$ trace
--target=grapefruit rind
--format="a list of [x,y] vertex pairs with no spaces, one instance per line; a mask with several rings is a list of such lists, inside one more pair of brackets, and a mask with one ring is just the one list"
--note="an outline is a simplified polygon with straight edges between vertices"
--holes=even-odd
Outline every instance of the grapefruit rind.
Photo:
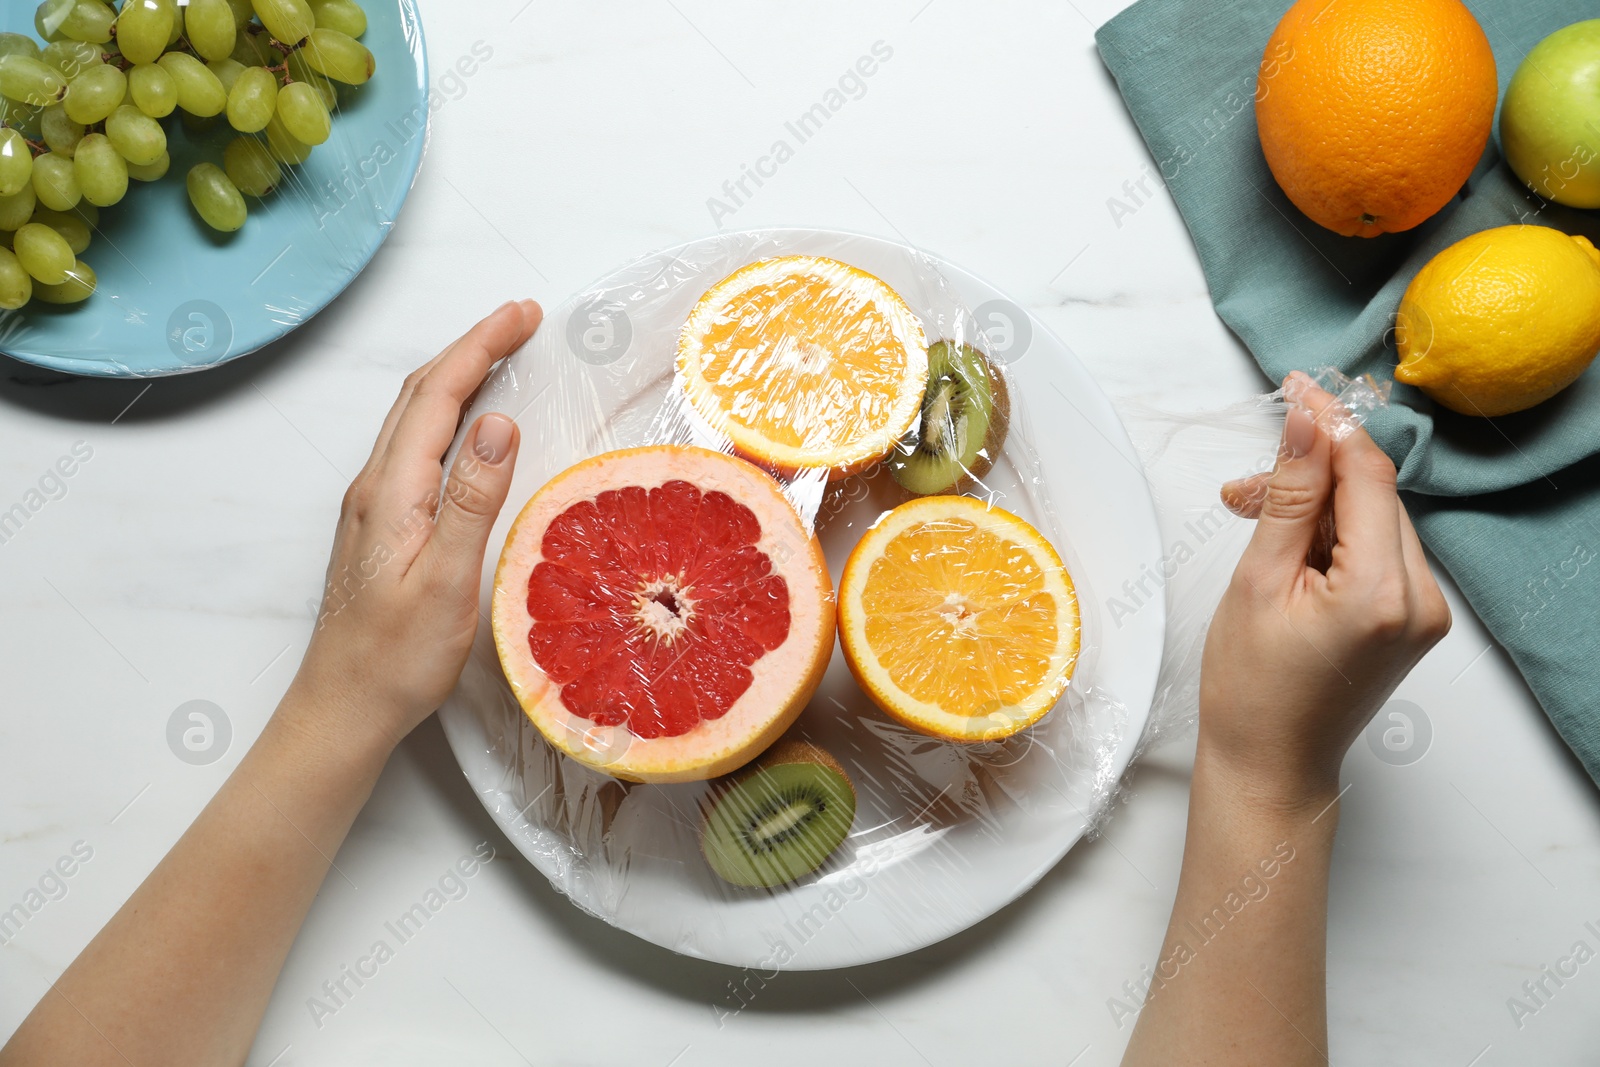
[[[859,687],[890,717],[915,731],[948,740],[969,743],[1001,740],[1036,724],[1054,707],[1070,683],[1080,651],[1080,617],[1076,592],[1070,575],[1055,548],[1024,519],[965,495],[917,498],[885,514],[863,537],[849,556],[838,587],[839,638],[846,662]],[[872,566],[896,537],[919,524],[953,517],[968,520],[981,530],[1017,545],[1038,565],[1046,589],[1057,605],[1057,641],[1049,656],[1049,667],[1042,682],[1022,700],[1001,706],[986,716],[953,715],[938,704],[919,699],[896,684],[878,660],[866,636],[866,614],[861,600]]]
[[[919,317],[894,289],[871,273],[827,257],[787,256],[756,261],[732,273],[710,288],[695,305],[679,334],[676,362],[677,376],[691,412],[712,434],[726,438],[736,452],[786,477],[811,469],[826,469],[834,479],[862,470],[884,457],[915,422],[928,380],[928,342]],[[718,384],[704,377],[707,338],[715,324],[740,295],[798,274],[817,277],[833,291],[851,293],[872,303],[901,348],[895,392],[878,422],[847,440],[826,426],[805,428],[802,446],[778,441],[730,410]],[[796,401],[803,397],[815,401],[822,391],[798,380],[791,390]],[[858,415],[860,406],[839,408],[839,419]],[[734,405],[752,405],[749,396],[736,391]],[[761,409],[770,416],[775,405],[765,404]]]
[[[835,621],[832,584],[820,547],[771,478],[745,461],[719,452],[688,446],[650,446],[605,453],[580,463],[553,478],[528,501],[512,525],[496,571],[492,610],[492,630],[503,671],[523,712],[551,745],[579,762],[625,781],[662,783],[704,780],[734,771],[762,753],[792,725],[821,680],[833,651]],[[750,666],[754,680],[726,714],[679,735],[645,739],[633,736],[624,726],[601,726],[566,709],[559,688],[536,664],[528,646],[533,620],[527,604],[529,577],[542,558],[541,541],[551,521],[569,508],[608,489],[637,485],[651,488],[679,478],[706,492],[721,491],[753,511],[761,523],[761,536],[757,544],[789,586],[790,629],[783,643]]]

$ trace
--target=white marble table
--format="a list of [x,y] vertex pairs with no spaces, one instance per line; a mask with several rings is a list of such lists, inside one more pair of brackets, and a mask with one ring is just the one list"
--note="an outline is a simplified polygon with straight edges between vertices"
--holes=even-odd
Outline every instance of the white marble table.
[[[1112,394],[1193,409],[1240,399],[1265,384],[1211,310],[1192,249],[1170,199],[1142,177],[1151,163],[1092,47],[1092,27],[1114,14],[1119,0],[745,4],[714,0],[639,0],[598,6],[522,0],[422,1],[434,78],[444,95],[414,198],[373,266],[327,313],[274,349],[210,374],[150,386],[71,381],[0,362],[0,505],[22,497],[65,454],[93,450],[55,498],[0,548],[0,910],[45,881],[53,893],[0,948],[0,1034],[7,1034],[188,823],[262,727],[304,646],[337,504],[403,374],[501,299],[529,294],[554,304],[617,262],[712,230],[801,223],[885,234],[931,249],[993,281],[1066,339]],[[915,956],[846,972],[786,975],[740,999],[736,972],[675,957],[578,913],[508,848],[463,781],[432,720],[403,745],[350,837],[288,961],[251,1064],[814,1064],[1116,1064],[1129,1032],[1110,1007],[1156,951],[1179,869],[1189,759],[1180,744],[1147,761],[1102,839],[1079,847],[1020,902],[966,933]],[[1600,929],[1600,804],[1500,649],[1449,587],[1457,626],[1398,691],[1428,715],[1434,736],[1423,760],[1394,766],[1360,743],[1350,754],[1332,897],[1330,987],[1333,1057],[1343,1063],[1567,1065],[1594,1061],[1600,963],[1585,964],[1517,1025],[1507,1001]],[[460,857],[481,846],[501,856],[330,1015],[307,1006]],[[165,735],[173,710],[194,699],[222,708],[233,734],[223,758],[200,767],[175,759]],[[778,165],[760,157],[873,46],[892,52],[825,126]],[[494,52],[469,78],[441,79],[481,40]],[[723,187],[758,165],[772,174],[732,204]],[[64,856],[70,878],[45,877]]]

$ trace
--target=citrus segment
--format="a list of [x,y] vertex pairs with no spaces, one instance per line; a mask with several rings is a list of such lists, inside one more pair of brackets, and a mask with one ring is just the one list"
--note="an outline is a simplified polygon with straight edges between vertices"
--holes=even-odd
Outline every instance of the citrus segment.
[[641,781],[686,781],[727,773],[762,752],[797,716],[823,674],[832,646],[831,584],[819,549],[770,477],[741,460],[704,449],[664,446],[606,453],[560,474],[531,498],[512,527],[496,576],[493,628],[502,666],[527,716],[558,749],[618,777]]
[[694,307],[679,336],[677,370],[691,408],[741,453],[784,472],[820,467],[840,474],[859,469],[884,456],[915,419],[928,378],[927,342],[919,319],[901,297],[883,281],[855,267],[827,258],[792,256],[760,261],[738,270],[712,287]]
[[1079,647],[1079,615],[1072,580],[1053,547],[1025,520],[971,498],[946,496],[918,499],[890,511],[863,537],[846,564],[839,591],[839,631],[847,661],[861,686],[885,712],[914,729],[955,740],[980,741],[1005,737],[1038,721],[1054,706],[1070,680]]

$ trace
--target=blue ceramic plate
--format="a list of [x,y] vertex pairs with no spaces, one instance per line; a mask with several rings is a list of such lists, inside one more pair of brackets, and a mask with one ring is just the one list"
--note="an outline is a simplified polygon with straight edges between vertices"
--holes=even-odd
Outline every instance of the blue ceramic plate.
[[[422,29],[414,0],[365,0],[370,26],[362,41],[375,54],[376,74],[364,87],[342,88],[331,137],[265,201],[246,197],[251,214],[244,228],[232,235],[218,235],[202,223],[189,204],[183,176],[199,161],[221,162],[222,149],[234,135],[221,116],[205,131],[191,130],[175,116],[165,121],[173,165],[168,175],[157,183],[132,182],[124,202],[101,211],[100,229],[81,258],[97,272],[99,288],[84,304],[59,308],[35,301],[9,316],[0,332],[0,350],[19,360],[75,374],[108,377],[150,377],[195,372],[248,354],[288,334],[330,303],[366,266],[388,234],[415,179],[427,134],[428,80]],[[33,3],[5,4],[0,29],[32,34]]]

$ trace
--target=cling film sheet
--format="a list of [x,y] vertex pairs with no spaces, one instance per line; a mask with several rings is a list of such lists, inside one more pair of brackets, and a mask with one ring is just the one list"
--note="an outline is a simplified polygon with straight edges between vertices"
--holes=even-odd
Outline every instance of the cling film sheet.
[[[487,807],[530,860],[580,908],[677,952],[744,966],[807,969],[849,965],[911,951],[968,927],[1030,887],[1105,812],[1137,736],[1143,712],[1106,680],[1097,572],[1069,531],[1094,512],[1094,500],[1061,498],[1036,441],[1027,391],[937,263],[915,250],[873,239],[803,230],[726,234],[638,260],[550,312],[532,341],[493,372],[462,425],[493,409],[514,417],[523,434],[514,483],[487,558],[479,639],[458,689],[440,712],[453,747]],[[841,841],[813,871],[792,857],[840,830],[838,794],[821,813],[792,745],[842,772],[855,801]],[[767,807],[732,792],[741,769],[768,766]],[[768,860],[726,863],[720,855],[737,837]],[[745,764],[781,735],[766,764]]]
[[[11,252],[18,227],[51,218],[35,212],[56,196],[77,235],[72,276],[91,281],[93,293],[73,304],[50,303],[51,289],[34,279],[31,299],[20,308],[0,292],[0,352],[26,362],[77,375],[139,378],[191,373],[245,355],[282,338],[328,305],[366,266],[391,230],[418,171],[432,113],[449,95],[430,92],[422,31],[414,0],[355,0],[366,23],[358,43],[373,56],[373,75],[361,85],[323,79],[306,61],[307,50],[246,49],[241,42],[270,39],[257,21],[236,29],[236,57],[204,64],[187,36],[168,45],[190,83],[215,82],[181,95],[170,113],[157,119],[168,162],[164,177],[134,167],[121,200],[106,204],[115,189],[87,195],[73,137],[98,138],[101,157],[111,148],[109,126],[138,116],[109,116],[77,130],[67,122],[66,100],[84,108],[113,82],[126,108],[138,111],[116,36],[69,56],[67,40],[37,54],[65,81],[65,97],[31,96],[24,68],[47,43],[83,21],[137,18],[160,6],[177,12],[177,27],[191,6],[170,0],[48,0],[0,4],[0,66],[0,90],[18,94],[0,106],[8,145],[36,155],[26,184],[0,198],[0,246]],[[224,109],[206,116],[243,70],[260,71],[270,63],[279,87],[274,106],[281,112],[287,85],[312,86],[330,115],[326,141],[311,148],[280,141],[273,128],[241,134]],[[202,164],[219,169],[202,175],[270,175],[229,164],[229,147],[241,139],[262,150],[281,148],[277,182],[240,194],[247,218],[229,233],[213,228],[190,201],[189,174]],[[336,25],[355,30],[347,5],[337,4]],[[486,56],[462,56],[458,71],[475,70]],[[222,6],[247,14],[251,5],[230,0]],[[230,207],[222,225],[238,222]],[[140,73],[140,100],[149,87]]]

